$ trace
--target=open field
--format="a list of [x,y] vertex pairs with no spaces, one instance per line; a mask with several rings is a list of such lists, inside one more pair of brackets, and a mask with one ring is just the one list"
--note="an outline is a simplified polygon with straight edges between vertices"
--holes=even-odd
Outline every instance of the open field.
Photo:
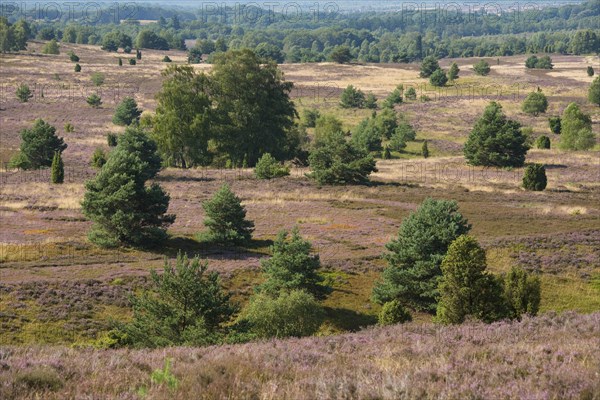
[[[598,357],[600,305],[600,144],[591,151],[565,152],[556,149],[560,136],[549,132],[547,116],[558,115],[573,101],[592,116],[594,133],[600,132],[600,109],[585,101],[591,78],[585,74],[586,64],[600,70],[599,57],[553,55],[553,71],[529,71],[524,68],[525,55],[489,59],[493,71],[488,77],[475,76],[470,67],[479,59],[442,59],[443,69],[458,61],[461,78],[440,91],[418,77],[417,64],[374,65],[284,64],[280,68],[295,85],[292,95],[299,112],[308,107],[339,116],[349,131],[372,111],[340,109],[339,93],[349,84],[375,94],[381,102],[399,83],[431,98],[431,102],[409,101],[396,107],[415,127],[418,139],[391,160],[379,160],[369,186],[318,187],[306,177],[307,168],[293,168],[290,176],[269,181],[257,180],[250,169],[163,169],[156,180],[171,196],[169,211],[177,216],[166,245],[156,252],[133,249],[105,250],[91,245],[85,237],[91,223],[84,218],[80,207],[85,181],[95,174],[88,162],[97,146],[107,150],[106,133],[123,131],[110,121],[116,105],[125,96],[134,96],[140,107],[151,113],[157,105],[154,96],[160,88],[164,54],[179,64],[186,61],[186,52],[144,50],[142,60],[132,67],[126,62],[131,55],[102,52],[97,46],[61,44],[61,55],[40,55],[42,42],[33,42],[23,54],[0,55],[0,226],[0,398],[35,397],[36,393],[24,391],[19,375],[40,368],[59,376],[60,388],[42,398],[84,398],[93,394],[110,398],[136,398],[141,387],[149,384],[149,374],[171,356],[182,387],[175,394],[162,387],[147,387],[152,398],[188,398],[193,394],[211,398],[224,392],[239,398],[504,398],[500,382],[509,375],[516,386],[510,390],[523,398],[546,398],[546,389],[559,398],[598,396]],[[150,269],[162,268],[165,258],[173,259],[179,250],[208,259],[238,303],[244,304],[261,278],[260,265],[278,231],[297,226],[321,257],[326,281],[334,290],[324,302],[327,317],[318,334],[323,336],[356,331],[375,322],[380,307],[370,300],[372,288],[386,264],[380,257],[403,219],[427,197],[456,200],[485,251],[491,272],[506,272],[515,264],[542,275],[542,317],[484,327],[474,323],[441,331],[426,314],[417,314],[411,324],[332,337],[258,343],[217,348],[93,352],[85,347],[108,331],[111,321],[130,319],[129,294],[147,284]],[[475,120],[490,100],[499,100],[508,116],[533,129],[534,138],[543,134],[551,137],[552,150],[530,150],[526,161],[546,164],[549,186],[541,193],[521,189],[522,169],[495,169],[466,166],[461,149]],[[256,225],[253,242],[245,248],[226,249],[201,243],[196,235],[204,229],[202,204],[225,182],[229,182]],[[19,147],[19,130],[30,126],[35,118],[44,118],[66,140],[64,185],[50,185],[49,171],[11,171],[3,167]],[[539,86],[549,98],[549,112],[534,118],[519,111],[523,98]],[[19,103],[13,93],[22,81],[35,91],[29,103]],[[104,105],[94,110],[84,100],[92,92],[100,93]],[[81,59],[82,72],[75,73],[66,53],[73,49]],[[106,83],[96,88],[89,77],[94,72],[103,72]],[[421,142],[428,139],[431,158],[420,157]],[[321,381],[315,374],[314,363],[328,375]],[[67,134],[62,126],[72,123],[76,131]],[[466,376],[478,378],[469,387]],[[123,57],[123,67],[117,66],[117,56]],[[350,363],[352,372],[338,369]],[[576,311],[587,315],[551,312]],[[256,378],[257,365],[265,369]],[[117,382],[112,376],[128,376]]]

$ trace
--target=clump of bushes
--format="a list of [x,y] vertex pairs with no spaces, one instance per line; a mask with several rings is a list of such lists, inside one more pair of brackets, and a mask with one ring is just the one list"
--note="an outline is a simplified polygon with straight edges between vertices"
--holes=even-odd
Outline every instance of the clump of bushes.
[[107,159],[106,154],[103,149],[99,148],[96,148],[92,156],[92,158],[90,164],[93,167],[99,169],[105,164]]
[[474,64],[473,68],[475,73],[478,75],[482,76],[486,76],[490,73],[491,69],[491,68],[488,62],[484,60],[480,60],[480,61],[475,64]]
[[547,179],[544,164],[529,164],[525,169],[523,180],[523,186],[526,190],[537,191],[542,191],[546,188],[547,184]]
[[383,326],[407,322],[412,321],[412,316],[400,302],[396,299],[384,304],[378,316],[378,323]]
[[33,95],[29,87],[27,84],[22,83],[18,86],[16,91],[16,95],[19,101],[23,103],[28,102],[31,97],[32,99]]
[[96,86],[100,86],[104,83],[105,79],[105,77],[103,73],[99,72],[94,72],[91,76],[91,80],[94,84]]
[[544,135],[543,135],[539,137],[536,142],[536,147],[539,149],[550,149],[551,145],[550,139],[548,136]]
[[561,132],[561,117],[559,116],[553,116],[548,119],[550,129],[552,133],[556,134],[560,134]]
[[262,179],[271,179],[289,175],[290,171],[288,167],[282,165],[272,156],[268,153],[265,153],[258,161],[255,167],[254,172],[257,178]]
[[130,58],[129,61],[129,65],[136,65],[136,63],[137,63],[135,58]]
[[117,139],[117,134],[113,133],[108,133],[107,136],[107,143],[109,147],[113,147],[117,146],[117,142],[118,138]]
[[81,72],[81,68],[80,64],[76,63],[78,64],[75,64],[74,68],[74,72]]
[[163,62],[167,62],[168,63],[172,62],[172,61],[168,55],[165,55],[162,60]]
[[540,58],[534,55],[532,55],[526,60],[525,64],[526,68],[531,69],[552,69],[553,67],[552,61],[550,57],[548,56],[544,56]]
[[88,104],[89,105],[94,108],[98,108],[102,105],[102,101],[100,96],[95,93],[94,93],[87,97],[86,101]]

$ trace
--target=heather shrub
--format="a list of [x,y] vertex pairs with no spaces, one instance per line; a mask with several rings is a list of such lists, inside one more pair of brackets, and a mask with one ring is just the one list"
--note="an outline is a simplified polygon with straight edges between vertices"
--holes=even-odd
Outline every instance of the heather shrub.
[[266,338],[274,337],[279,338],[292,336],[299,337],[312,335],[319,329],[324,317],[324,311],[321,305],[315,300],[313,296],[301,290],[293,290],[289,292],[283,290],[277,297],[272,297],[263,292],[253,296],[242,314],[242,318],[248,322],[251,330],[257,337]]
[[15,384],[25,386],[28,390],[37,392],[44,391],[56,391],[63,387],[64,383],[62,379],[54,369],[50,367],[35,367],[33,368],[17,372],[15,379]]
[[407,322],[412,321],[412,316],[397,299],[385,303],[382,308],[378,316],[378,323],[383,326]]
[[179,253],[174,267],[165,259],[163,273],[159,275],[155,270],[150,271],[151,288],[132,297],[133,318],[129,323],[117,325],[117,331],[121,332],[121,345],[138,348],[149,347],[153,348],[179,345],[198,346],[216,343],[221,340],[225,324],[236,310],[230,301],[230,295],[222,290],[218,272],[207,272],[208,263],[195,258],[191,260]]
[[471,228],[467,221],[458,211],[458,206],[455,201],[441,200],[426,198],[418,209],[402,221],[397,238],[386,244],[386,248],[389,252],[383,256],[388,264],[382,275],[381,279],[374,287],[372,296],[374,301],[381,304],[397,299],[407,306],[417,310],[435,312],[438,293],[438,284],[442,274],[440,265],[451,243],[459,236],[468,232]]
[[513,267],[505,277],[504,282],[504,294],[507,304],[509,317],[513,319],[520,319],[522,315],[526,314],[532,316],[537,315],[539,308],[541,297],[541,283],[539,277],[528,273],[524,269],[517,267]]
[[543,135],[539,137],[538,138],[536,142],[536,147],[539,149],[550,149],[551,145],[550,138],[547,136]]
[[274,297],[282,291],[303,290],[317,298],[322,298],[330,289],[323,284],[323,279],[318,272],[321,267],[319,256],[311,253],[312,244],[300,236],[298,228],[296,227],[291,231],[291,236],[284,230],[279,233],[271,249],[272,254],[271,258],[261,260],[262,271],[266,278],[265,282],[258,287],[257,291]]
[[464,322],[468,318],[473,318],[486,322],[490,322],[500,319],[504,316],[505,310],[501,281],[486,272],[486,261],[485,252],[479,245],[475,239],[467,235],[462,235],[451,244],[441,264],[442,278],[439,284],[439,300],[436,313],[436,321],[447,324],[456,324]]
[[268,153],[264,153],[257,163],[255,167],[254,172],[257,178],[262,179],[271,179],[275,178],[289,175],[289,168],[280,164],[275,158]]
[[528,190],[535,191],[542,191],[546,188],[547,184],[547,179],[544,164],[529,164],[525,169],[523,179],[523,187]]
[[241,200],[231,190],[228,184],[224,184],[211,198],[201,204],[206,214],[204,224],[209,230],[209,239],[213,241],[225,244],[226,243],[243,244],[248,242],[251,238],[252,233],[254,229],[254,222],[246,220],[246,210],[241,204]]

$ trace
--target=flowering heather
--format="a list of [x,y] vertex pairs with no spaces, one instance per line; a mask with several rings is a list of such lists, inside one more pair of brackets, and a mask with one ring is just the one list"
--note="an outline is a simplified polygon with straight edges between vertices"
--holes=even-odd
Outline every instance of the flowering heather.
[[[225,398],[248,399],[507,399],[597,399],[600,395],[600,351],[600,313],[583,315],[567,312],[559,315],[553,313],[533,318],[526,317],[520,322],[502,322],[490,325],[475,323],[444,327],[438,325],[410,323],[333,337],[316,337],[201,348],[174,348],[155,350],[97,350],[60,347],[0,347],[0,399],[40,398],[49,399],[84,398],[137,399],[139,387],[148,386],[147,399],[206,399]],[[175,391],[150,382],[151,372],[163,366],[166,358],[173,358],[173,373],[180,383]],[[33,371],[45,371],[60,382],[50,389],[36,390],[26,384],[31,381],[22,378]]]

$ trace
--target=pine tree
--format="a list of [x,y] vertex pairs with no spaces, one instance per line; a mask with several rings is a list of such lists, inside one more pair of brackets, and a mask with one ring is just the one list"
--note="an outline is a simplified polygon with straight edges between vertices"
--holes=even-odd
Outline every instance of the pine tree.
[[102,105],[102,101],[100,97],[95,93],[94,93],[87,97],[86,102],[91,106],[94,108],[98,108]]
[[599,76],[594,79],[594,80],[591,85],[588,92],[588,99],[591,103],[599,106],[600,108],[600,76]]
[[593,67],[591,66],[587,66],[587,75],[590,77],[594,76],[595,72]]
[[430,79],[430,83],[432,86],[441,87],[445,86],[448,81],[448,77],[447,77],[445,72],[441,69],[438,69],[431,74]]
[[24,103],[29,101],[29,99],[33,97],[33,95],[30,90],[29,86],[26,84],[22,83],[17,87],[16,94],[17,97],[20,102]]
[[531,114],[537,117],[539,113],[545,113],[548,107],[548,101],[545,95],[540,91],[535,91],[528,94],[522,105],[522,111],[528,114]]
[[139,122],[139,119],[142,112],[140,109],[138,109],[136,101],[131,97],[125,97],[121,103],[116,107],[112,122],[117,125],[130,125],[135,122]]
[[437,59],[433,56],[427,56],[423,61],[420,68],[420,77],[423,78],[429,78],[436,70],[440,69],[439,63],[438,63]]
[[476,63],[473,67],[474,70],[477,75],[483,76],[487,76],[491,70],[489,63],[484,60],[480,60],[480,61]]
[[35,169],[51,166],[53,161],[55,152],[61,152],[68,147],[62,139],[56,135],[56,129],[41,119],[37,119],[34,123],[31,129],[24,129],[20,132],[21,138],[20,151],[10,162],[11,167],[23,169]]
[[64,181],[64,166],[60,151],[55,151],[51,167],[51,182],[54,184],[62,184]]
[[428,143],[426,139],[423,143],[422,148],[422,154],[424,158],[428,158],[429,156]]
[[555,134],[560,134],[561,132],[561,117],[559,116],[553,116],[555,117],[551,117],[548,119],[551,132]]
[[551,144],[550,139],[548,136],[543,135],[539,137],[536,142],[536,147],[539,149],[550,149]]
[[436,307],[437,287],[442,274],[440,267],[441,262],[447,251],[448,247],[458,236],[468,233],[471,227],[467,220],[458,212],[458,205],[455,201],[439,200],[427,198],[418,209],[402,221],[397,238],[385,245],[389,252],[383,256],[388,261],[388,266],[383,273],[382,278],[373,289],[373,300],[380,304],[397,299],[403,304],[412,308],[429,312],[434,312]]
[[78,64],[75,64],[74,68],[74,72],[81,72],[81,68],[80,64],[76,63]]
[[504,316],[506,307],[504,301],[501,282],[492,275],[486,273],[486,261],[485,252],[479,245],[475,239],[467,235],[462,235],[451,244],[441,264],[441,268],[443,275],[439,285],[440,296],[436,314],[437,321],[447,324],[458,324],[464,322],[467,317],[473,318],[487,322],[491,322],[500,319]]
[[228,184],[224,184],[214,195],[212,198],[202,203],[203,208],[206,214],[204,224],[209,230],[212,238],[215,242],[242,244],[247,243],[251,238],[252,233],[254,229],[254,222],[246,220],[246,210],[241,204],[241,200],[232,192]]
[[258,292],[263,292],[271,296],[276,297],[280,291],[303,290],[318,298],[323,298],[329,288],[323,285],[323,279],[318,272],[321,267],[319,256],[311,254],[312,244],[300,236],[298,228],[296,226],[292,231],[290,236],[287,231],[280,231],[271,249],[272,257],[261,261],[262,270],[266,277],[265,282],[257,288]]
[[169,195],[156,183],[146,187],[147,180],[154,178],[161,168],[161,161],[156,149],[156,145],[142,132],[129,127],[119,138],[118,146],[111,152],[106,163],[94,178],[86,183],[86,191],[82,205],[83,214],[95,223],[88,235],[90,241],[104,247],[112,247],[120,245],[151,246],[158,244],[167,237],[166,228],[175,221],[175,216],[166,214],[169,203]]
[[455,62],[451,64],[448,74],[448,79],[451,81],[458,79],[460,70],[457,64]]
[[364,108],[365,99],[365,95],[361,90],[356,88],[352,85],[350,85],[341,93],[340,106],[343,108]]
[[513,267],[505,277],[504,284],[504,294],[508,307],[509,318],[520,319],[523,314],[535,316],[538,312],[541,298],[541,283],[538,276],[531,275],[521,268]]
[[582,112],[576,103],[570,103],[564,111],[561,120],[561,138],[559,143],[559,147],[564,150],[586,150],[592,148],[595,144],[596,141],[595,136],[592,130],[592,122],[590,116]]

